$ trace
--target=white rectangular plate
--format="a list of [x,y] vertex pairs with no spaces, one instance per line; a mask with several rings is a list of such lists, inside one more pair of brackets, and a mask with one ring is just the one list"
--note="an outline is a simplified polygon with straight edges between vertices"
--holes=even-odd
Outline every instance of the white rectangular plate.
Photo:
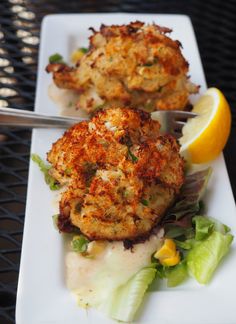
[[[17,299],[16,320],[17,324],[66,324],[91,323],[102,324],[115,322],[94,310],[84,310],[77,307],[75,299],[65,286],[64,279],[64,263],[63,242],[62,238],[54,229],[51,216],[56,212],[53,203],[55,199],[55,193],[51,192],[44,182],[43,176],[36,165],[30,162],[27,204],[18,289]],[[91,34],[87,29],[92,26],[98,29],[101,23],[108,24],[122,24],[137,20],[161,25],[173,28],[172,38],[180,40],[183,46],[183,53],[190,65],[190,73],[192,81],[201,85],[201,92],[205,92],[206,84],[200,58],[192,26],[188,17],[183,15],[125,14],[89,14],[55,15],[48,16],[44,19],[42,27],[36,102],[35,110],[39,113],[58,115],[58,107],[50,100],[47,93],[51,78],[45,71],[49,56],[56,52],[61,53],[68,62],[71,53],[75,48],[88,45],[87,37]],[[231,251],[219,268],[210,284],[206,286],[201,286],[191,279],[187,283],[176,288],[170,289],[162,287],[158,291],[149,293],[143,306],[137,315],[137,323],[180,324],[231,324],[236,323],[235,307],[236,293],[235,271],[236,267],[236,251],[234,242]],[[209,215],[222,221],[232,228],[232,232],[236,234],[236,217],[234,201],[223,156],[222,154],[212,165],[214,172],[205,199]],[[53,130],[34,130],[32,140],[32,152],[44,157],[54,141],[61,135],[63,131]]]

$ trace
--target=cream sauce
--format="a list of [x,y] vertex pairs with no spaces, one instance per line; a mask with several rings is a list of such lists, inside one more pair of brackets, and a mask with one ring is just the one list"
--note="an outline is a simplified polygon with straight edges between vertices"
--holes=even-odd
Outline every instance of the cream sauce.
[[70,116],[85,117],[85,118],[90,116],[83,110],[76,108],[76,105],[78,101],[79,97],[79,93],[75,91],[67,89],[61,89],[57,87],[54,83],[53,83],[49,85],[48,90],[48,94],[50,98],[59,108],[59,114],[63,116]]
[[80,306],[98,306],[106,300],[113,291],[121,285],[125,284],[132,276],[144,267],[149,265],[151,262],[151,256],[161,245],[163,234],[162,230],[156,235],[152,235],[149,240],[148,240],[143,243],[135,244],[132,250],[125,250],[122,242],[108,242],[102,252],[93,258],[88,258],[83,256],[79,253],[68,251],[66,254],[66,279],[67,287],[75,293],[78,297],[78,302]]

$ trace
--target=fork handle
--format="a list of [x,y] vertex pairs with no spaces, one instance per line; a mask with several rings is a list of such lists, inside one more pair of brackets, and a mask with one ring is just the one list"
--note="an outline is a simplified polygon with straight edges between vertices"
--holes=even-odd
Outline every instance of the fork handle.
[[35,113],[30,111],[10,108],[6,108],[0,107],[0,125],[7,126],[23,127],[32,128],[67,128],[80,121],[86,120],[86,118],[79,118],[61,117],[49,116]]

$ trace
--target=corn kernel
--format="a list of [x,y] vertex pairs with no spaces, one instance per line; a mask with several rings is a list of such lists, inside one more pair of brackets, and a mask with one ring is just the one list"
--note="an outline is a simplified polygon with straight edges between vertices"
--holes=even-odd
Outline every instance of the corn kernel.
[[166,258],[173,257],[176,253],[176,246],[173,240],[169,239],[165,239],[163,246],[155,253],[154,257],[161,260]]
[[163,259],[160,260],[160,263],[165,266],[173,266],[177,265],[180,261],[180,256],[179,251],[176,251],[176,254],[172,257],[170,257]]
[[160,263],[165,266],[173,266],[179,263],[180,261],[180,256],[179,251],[176,250],[176,246],[175,242],[171,239],[165,239],[163,246],[155,253],[154,257],[158,259],[159,259]]

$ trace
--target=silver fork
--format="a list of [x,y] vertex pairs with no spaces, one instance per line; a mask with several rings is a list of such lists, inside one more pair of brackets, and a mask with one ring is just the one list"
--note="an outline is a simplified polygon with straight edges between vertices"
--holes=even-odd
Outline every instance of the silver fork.
[[181,137],[182,135],[182,129],[183,127],[186,123],[189,118],[193,118],[197,116],[197,114],[192,112],[187,111],[171,110],[163,110],[161,111],[156,111],[152,113],[151,112],[152,119],[157,120],[160,122],[161,126],[161,132],[164,133],[168,133],[172,135],[177,138]]
[[[36,128],[67,128],[75,124],[84,120],[88,120],[88,118],[72,117],[64,117],[50,116],[39,114],[29,111],[10,108],[0,108],[0,125],[5,126],[15,127]],[[158,111],[152,113],[152,118],[159,121],[161,125],[161,131],[171,134],[177,138],[181,137],[181,132],[182,128],[185,124],[188,118],[191,118],[197,115],[191,112],[181,111]]]
[[71,117],[63,117],[51,116],[40,114],[30,111],[10,108],[6,108],[0,107],[0,125],[14,127],[37,128],[67,128],[73,125],[77,122],[81,122],[87,118]]

